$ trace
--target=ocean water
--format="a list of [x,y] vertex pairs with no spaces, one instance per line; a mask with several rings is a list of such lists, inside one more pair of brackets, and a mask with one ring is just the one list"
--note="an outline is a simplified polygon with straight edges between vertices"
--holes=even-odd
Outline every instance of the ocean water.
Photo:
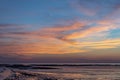
[[[120,80],[120,64],[51,64],[53,65],[49,64],[50,65],[46,64],[31,64],[33,65],[29,64],[23,64],[26,65],[31,65],[28,67],[22,66],[22,68],[21,68],[20,64],[19,66],[16,67],[19,67],[20,66],[20,68],[12,67],[3,67],[0,69],[2,72],[0,73],[1,75],[3,71],[4,73],[4,75],[6,70],[7,76],[8,77],[0,78],[0,80]],[[4,70],[1,69],[4,68]]]
[[120,80],[120,68],[119,66],[115,67],[117,66],[71,66],[73,67],[69,66],[61,66],[59,67],[60,66],[56,67],[59,69],[46,70],[42,69],[44,70],[37,69],[39,70],[33,70],[31,71],[40,72],[44,72],[55,76],[59,79],[68,80],[66,79],[73,80]]

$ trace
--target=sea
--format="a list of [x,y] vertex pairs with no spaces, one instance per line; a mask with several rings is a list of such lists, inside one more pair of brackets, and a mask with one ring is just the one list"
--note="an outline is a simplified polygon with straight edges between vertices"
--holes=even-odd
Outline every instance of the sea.
[[[1,72],[7,72],[9,71],[9,75],[7,77],[0,79],[0,80],[4,79],[9,80],[120,80],[120,63],[28,63],[30,64],[26,63],[21,63],[17,64],[3,64],[5,65],[0,68],[4,68],[4,71]],[[18,78],[16,77],[17,75],[18,77]],[[1,74],[3,73],[0,73],[0,75]]]

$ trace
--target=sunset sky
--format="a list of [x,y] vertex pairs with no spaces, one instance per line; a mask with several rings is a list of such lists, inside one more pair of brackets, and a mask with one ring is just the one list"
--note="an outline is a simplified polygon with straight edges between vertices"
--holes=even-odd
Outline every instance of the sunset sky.
[[72,63],[85,62],[83,63],[92,62],[120,62],[120,0],[0,0],[0,62],[5,63],[15,63],[20,62],[24,63],[29,62],[34,63],[32,62],[41,63],[55,63],[59,62],[66,63]]

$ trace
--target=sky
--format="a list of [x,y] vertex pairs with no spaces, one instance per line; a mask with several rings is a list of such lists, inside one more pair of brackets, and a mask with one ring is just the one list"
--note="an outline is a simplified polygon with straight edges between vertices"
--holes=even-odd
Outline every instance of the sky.
[[110,62],[120,62],[120,14],[120,0],[0,0],[0,63],[90,63],[95,63],[99,62],[103,63]]

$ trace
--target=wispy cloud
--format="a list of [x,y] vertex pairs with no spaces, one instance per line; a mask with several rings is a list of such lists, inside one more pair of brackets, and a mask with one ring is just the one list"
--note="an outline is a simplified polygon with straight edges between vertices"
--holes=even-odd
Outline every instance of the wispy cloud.
[[104,25],[94,26],[82,31],[78,32],[73,32],[73,33],[66,36],[65,35],[65,39],[70,39],[83,38],[88,36],[92,34],[95,34],[101,32],[107,31],[118,28],[118,26],[111,24],[109,25]]
[[[33,53],[37,53],[35,54],[39,53],[44,54],[44,53],[49,54],[56,54],[54,53],[58,54],[71,53],[83,52],[85,51],[77,48],[73,48],[71,47],[72,45],[63,41],[61,37],[64,36],[63,32],[66,31],[71,31],[73,28],[73,30],[78,29],[84,26],[82,25],[84,24],[79,23],[75,23],[75,24],[68,26],[63,26],[59,27],[55,28],[57,27],[46,28],[34,31],[15,31],[9,32],[9,31],[5,33],[4,34],[3,32],[1,37],[3,36],[5,37],[9,37],[8,41],[6,41],[6,42],[7,43],[3,43],[5,38],[2,38],[3,40],[2,40],[1,44],[2,42],[2,45],[0,47],[2,47],[2,49],[0,49],[0,52],[3,53],[18,53],[22,54],[21,53],[25,54],[30,53],[28,54]],[[11,37],[12,41],[10,39]],[[19,39],[14,39],[17,38]]]
[[77,44],[78,48],[79,46],[79,45],[83,47],[86,47],[90,49],[90,48],[93,49],[104,49],[115,48],[119,47],[120,43],[120,38],[116,38],[118,39],[109,39],[101,41],[91,42],[82,42]]
[[[32,53],[39,54],[58,54],[75,53],[79,53],[89,51],[89,49],[83,49],[85,48],[100,49],[117,48],[120,43],[119,44],[119,39],[107,40],[95,42],[77,42],[76,39],[88,37],[91,35],[100,35],[100,33],[106,31],[104,32],[111,30],[119,28],[115,25],[101,24],[99,24],[100,26],[85,27],[89,25],[86,23],[83,24],[78,22],[75,22],[74,24],[66,26],[52,27],[48,27],[42,28],[38,30],[32,31],[16,31],[18,32],[12,31],[13,32],[3,33],[1,37],[5,37],[5,36],[10,38],[10,36],[12,40],[4,41],[4,38],[1,39],[3,39],[1,43],[1,47],[0,52],[3,53],[13,53],[27,55],[34,54]],[[14,39],[17,38],[19,39]]]
[[[97,49],[104,49],[115,48],[119,47],[120,43],[119,41],[120,41],[119,37],[114,39],[115,38],[110,38],[107,36],[111,35],[110,32],[111,31],[115,30],[120,29],[119,24],[119,14],[120,12],[119,5],[114,5],[109,8],[113,9],[111,10],[105,16],[104,14],[104,18],[96,19],[89,21],[86,20],[86,22],[79,20],[81,21],[77,21],[72,24],[70,23],[69,25],[61,26],[60,25],[52,26],[51,25],[47,27],[42,26],[42,28],[37,26],[36,28],[38,29],[30,30],[30,25],[26,25],[10,24],[0,24],[0,53],[13,53],[27,55],[34,54],[32,53],[39,54],[58,54],[77,53],[86,52],[90,50]],[[90,3],[89,5],[90,2],[84,1],[86,2],[73,1],[75,2],[69,5],[81,13],[76,13],[81,15],[78,16],[78,17],[84,14],[84,16],[91,17],[96,16],[98,12],[103,9],[101,6],[96,5],[96,0],[94,3],[95,4],[93,7]],[[82,39],[91,38],[96,39],[96,37],[100,40],[92,41],[82,41]],[[108,6],[104,6],[108,9],[109,5]],[[99,39],[102,38],[105,37],[104,39]],[[111,17],[114,16],[115,18]],[[118,18],[116,17],[117,15],[118,17]]]

